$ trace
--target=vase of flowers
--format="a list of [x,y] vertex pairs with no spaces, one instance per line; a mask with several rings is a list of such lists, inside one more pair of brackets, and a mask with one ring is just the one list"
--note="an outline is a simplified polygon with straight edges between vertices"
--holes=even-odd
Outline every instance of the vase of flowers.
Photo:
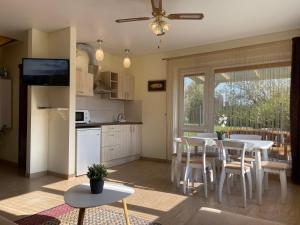
[[92,195],[93,194],[97,194],[102,193],[104,184],[104,178],[106,178],[108,174],[107,170],[105,166],[101,164],[93,164],[92,166],[88,167],[88,171],[87,175],[90,180],[90,186]]
[[216,132],[218,140],[224,140],[225,136],[224,133],[225,135],[225,131],[227,123],[228,118],[223,114],[219,116],[218,123],[219,127],[217,131],[216,129]]

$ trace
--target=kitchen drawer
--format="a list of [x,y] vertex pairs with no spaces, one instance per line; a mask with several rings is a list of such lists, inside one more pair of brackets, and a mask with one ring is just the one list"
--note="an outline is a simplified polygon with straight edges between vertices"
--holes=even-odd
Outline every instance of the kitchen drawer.
[[107,126],[102,126],[102,133],[106,133],[111,132],[120,131],[121,129],[120,125],[105,125]]
[[104,147],[118,145],[120,144],[120,131],[114,131],[110,132],[102,133],[102,147]]
[[119,156],[121,148],[120,145],[114,145],[116,146],[111,146],[102,148],[103,156],[103,161],[106,162],[119,158],[120,158]]

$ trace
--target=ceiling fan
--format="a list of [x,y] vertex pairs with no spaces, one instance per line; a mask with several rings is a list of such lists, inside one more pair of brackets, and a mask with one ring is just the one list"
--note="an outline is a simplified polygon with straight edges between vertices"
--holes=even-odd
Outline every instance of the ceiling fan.
[[204,14],[202,13],[181,13],[171,14],[167,15],[165,10],[162,9],[162,0],[151,0],[152,6],[152,13],[153,17],[141,17],[135,18],[119,19],[115,21],[118,23],[131,22],[138,21],[142,21],[154,19],[150,24],[150,27],[152,31],[155,35],[160,36],[164,35],[169,29],[169,24],[163,20],[166,18],[172,20],[200,20],[204,18]]

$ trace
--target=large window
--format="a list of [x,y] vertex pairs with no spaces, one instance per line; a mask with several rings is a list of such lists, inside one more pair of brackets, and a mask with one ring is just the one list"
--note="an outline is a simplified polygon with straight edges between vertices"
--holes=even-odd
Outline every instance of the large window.
[[181,123],[183,130],[190,131],[197,131],[203,127],[205,120],[205,115],[204,117],[205,109],[205,105],[204,101],[205,97],[205,88],[206,78],[204,74],[199,73],[199,74],[186,75],[182,77],[181,103],[180,105],[181,109]]
[[225,114],[228,118],[228,125],[230,128],[230,132],[235,133],[257,134],[261,135],[264,139],[271,139],[276,142],[278,146],[277,151],[278,156],[287,157],[288,153],[290,122],[290,117],[289,113],[290,107],[290,66],[274,67],[231,72],[224,72],[215,74],[215,122],[219,116]]

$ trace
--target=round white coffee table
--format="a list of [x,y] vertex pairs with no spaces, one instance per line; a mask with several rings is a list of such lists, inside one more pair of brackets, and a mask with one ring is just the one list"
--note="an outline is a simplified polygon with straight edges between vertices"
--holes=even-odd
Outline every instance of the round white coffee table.
[[64,199],[67,204],[75,208],[79,208],[78,225],[82,225],[83,223],[85,211],[86,208],[90,208],[108,204],[116,202],[122,200],[123,204],[125,219],[127,225],[130,225],[127,208],[127,204],[126,203],[125,198],[133,194],[134,193],[134,189],[130,187],[123,185],[113,183],[105,182],[104,185],[103,192],[100,194],[92,194],[90,190],[90,185],[87,183],[77,185],[69,189],[64,195]]

